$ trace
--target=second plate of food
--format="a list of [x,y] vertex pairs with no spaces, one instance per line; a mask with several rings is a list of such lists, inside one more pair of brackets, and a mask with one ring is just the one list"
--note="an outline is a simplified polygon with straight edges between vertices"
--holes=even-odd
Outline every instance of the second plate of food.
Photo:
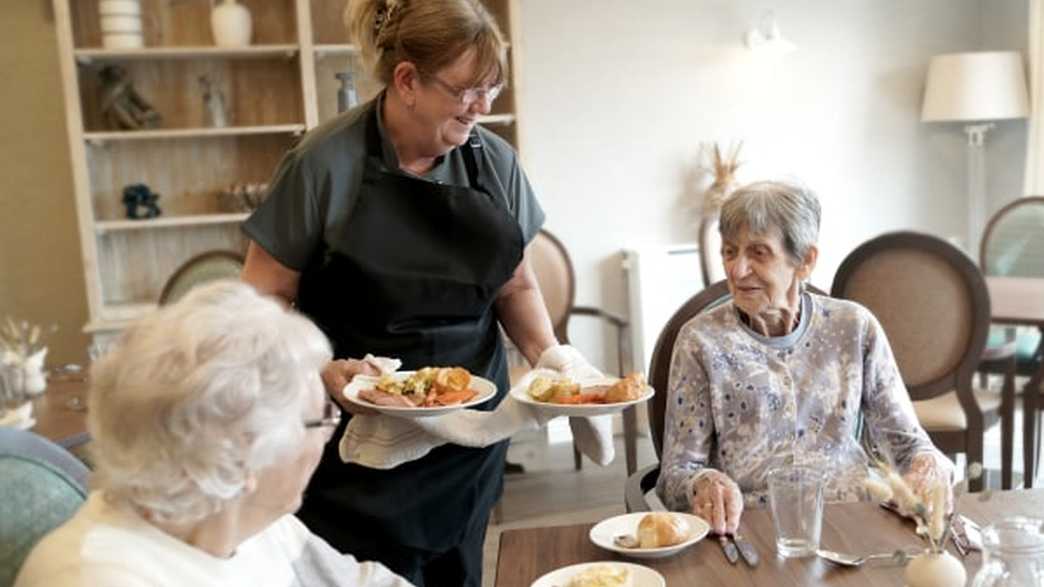
[[[383,414],[406,418],[418,418],[439,415],[479,405],[493,398],[497,391],[495,383],[481,377],[471,375],[467,383],[463,385],[461,391],[465,389],[474,393],[462,394],[466,399],[445,405],[430,400],[430,405],[413,405],[404,398],[388,398],[389,395],[401,395],[415,401],[419,394],[380,394],[389,400],[388,404],[374,403],[372,392],[378,389],[379,385],[397,388],[413,386],[414,390],[428,386],[424,394],[431,393],[430,384],[423,371],[402,371],[381,377],[377,376],[358,375],[341,391],[347,400],[359,406],[375,410]],[[453,396],[447,395],[447,400],[452,400]]]
[[581,563],[557,569],[542,576],[532,583],[530,587],[584,587],[590,585],[618,585],[632,587],[666,587],[665,578],[658,572],[648,567],[632,563],[603,561],[603,562]]
[[541,374],[531,378],[528,386],[522,385],[512,388],[511,395],[515,400],[533,407],[551,416],[593,416],[616,413],[628,407],[648,400],[655,394],[653,388],[647,384],[640,373],[633,373],[624,378],[607,378],[601,381],[580,384],[548,370],[547,375]]
[[639,512],[616,516],[605,520],[592,527],[589,533],[590,540],[596,545],[604,549],[634,558],[661,558],[674,555],[704,538],[710,530],[709,525],[701,518],[691,514],[676,512]]

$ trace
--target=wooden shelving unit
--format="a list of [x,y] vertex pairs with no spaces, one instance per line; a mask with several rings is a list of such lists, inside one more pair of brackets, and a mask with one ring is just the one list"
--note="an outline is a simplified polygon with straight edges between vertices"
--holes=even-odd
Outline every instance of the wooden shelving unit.
[[[140,49],[103,49],[97,0],[54,0],[79,229],[91,319],[84,328],[98,336],[109,336],[154,307],[167,278],[188,258],[210,249],[243,250],[246,244],[238,226],[249,214],[222,209],[219,193],[233,183],[266,183],[281,157],[302,133],[336,116],[337,72],[355,71],[360,100],[372,99],[382,88],[364,75],[358,49],[341,24],[345,0],[238,0],[252,12],[254,45],[240,48],[214,47],[209,25],[211,3],[207,0],[141,0],[146,46]],[[112,129],[103,115],[99,70],[114,63],[122,67],[137,89],[163,117],[159,127],[145,130]],[[518,0],[484,0],[510,41],[511,79],[489,115],[479,121],[522,150],[518,129]],[[124,186],[144,182],[159,195],[163,215],[149,220],[126,220],[121,196]],[[205,75],[225,95],[228,127],[207,128],[200,80]]]

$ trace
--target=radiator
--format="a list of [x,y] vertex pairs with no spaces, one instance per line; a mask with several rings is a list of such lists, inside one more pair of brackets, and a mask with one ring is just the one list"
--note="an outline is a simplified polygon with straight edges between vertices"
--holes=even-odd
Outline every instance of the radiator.
[[636,370],[648,371],[656,342],[660,332],[677,309],[689,298],[703,289],[698,245],[694,243],[651,246],[624,249],[623,266],[628,285],[632,364]]

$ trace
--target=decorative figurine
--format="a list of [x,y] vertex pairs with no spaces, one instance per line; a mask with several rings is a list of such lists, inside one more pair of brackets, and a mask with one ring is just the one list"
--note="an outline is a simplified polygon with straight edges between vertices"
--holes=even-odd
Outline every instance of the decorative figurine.
[[137,130],[147,128],[154,128],[159,126],[161,117],[143,97],[137,92],[132,83],[127,77],[126,72],[121,66],[111,65],[103,68],[99,74],[102,84],[102,92],[101,109],[111,127],[120,129]]
[[267,195],[268,191],[268,183],[235,183],[222,190],[219,194],[219,200],[222,210],[232,213],[252,212],[259,207]]
[[[130,219],[143,219],[152,218],[160,216],[162,212],[157,203],[159,195],[151,191],[147,185],[143,184],[132,184],[124,187],[122,200],[126,210],[126,216]],[[145,207],[144,213],[139,212],[139,207]]]
[[199,80],[203,93],[203,99],[205,114],[207,125],[211,127],[222,128],[227,126],[227,120],[224,95],[220,88],[210,79],[208,75],[201,75]]
[[354,80],[354,74],[351,70],[346,72],[340,72],[335,74],[336,78],[341,81],[341,85],[338,89],[337,112],[342,113],[358,105],[359,101]]

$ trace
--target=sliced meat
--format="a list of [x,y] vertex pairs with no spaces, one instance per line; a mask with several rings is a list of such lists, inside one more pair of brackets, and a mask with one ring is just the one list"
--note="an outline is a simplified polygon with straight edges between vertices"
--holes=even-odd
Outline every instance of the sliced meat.
[[407,396],[389,393],[374,389],[364,389],[359,391],[358,397],[367,402],[377,405],[391,407],[417,407]]

